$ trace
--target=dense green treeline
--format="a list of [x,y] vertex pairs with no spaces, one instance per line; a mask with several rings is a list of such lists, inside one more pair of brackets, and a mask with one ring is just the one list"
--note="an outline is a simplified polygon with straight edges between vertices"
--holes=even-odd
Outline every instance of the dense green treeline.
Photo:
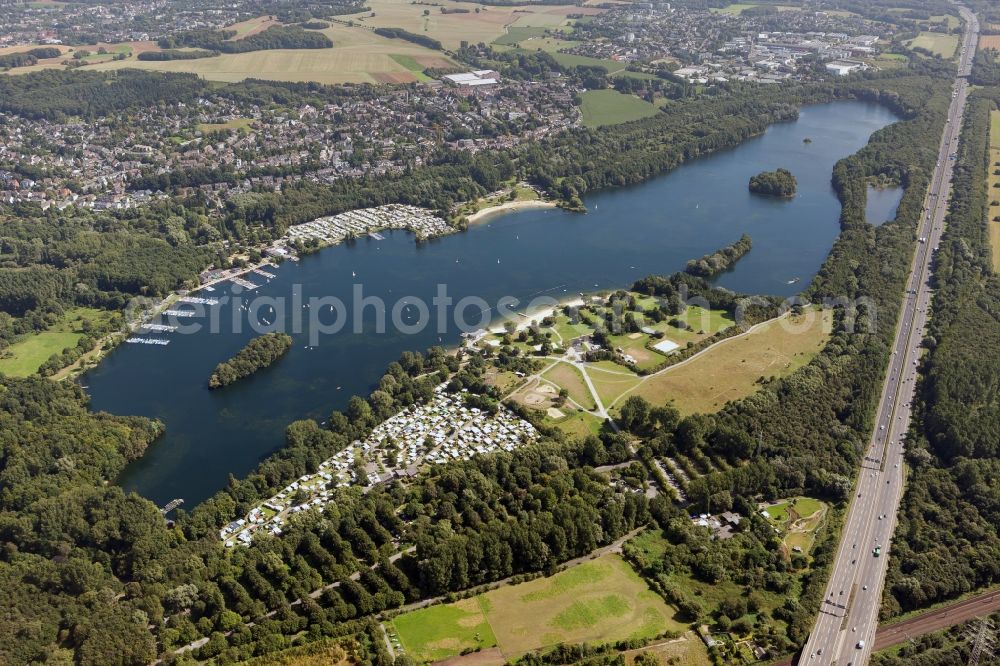
[[293,341],[290,335],[279,333],[269,333],[262,336],[252,339],[234,356],[228,360],[218,364],[209,379],[208,385],[210,389],[221,388],[248,376],[272,364],[290,349]]
[[990,267],[990,249],[986,231],[989,200],[986,185],[987,168],[996,168],[988,163],[989,113],[1000,99],[1000,89],[978,90],[969,101],[953,183],[953,194],[944,237],[935,258],[935,296],[926,344],[930,350],[924,365],[924,378],[918,402],[918,420],[909,438],[908,459],[912,469],[894,542],[884,608],[889,612],[905,611],[954,597],[1000,580],[1000,437],[1000,360],[988,350],[1000,349],[1000,282]]
[[21,52],[17,52],[0,55],[0,69],[21,67],[33,65],[37,63],[39,59],[44,59],[58,57],[61,53],[61,49],[54,47],[40,47]]
[[220,52],[214,50],[200,49],[189,50],[168,49],[159,51],[148,51],[140,52],[137,56],[137,60],[148,61],[191,60],[217,56]]
[[428,36],[418,34],[399,28],[380,27],[374,29],[375,34],[385,37],[395,39],[400,39],[408,41],[436,50],[442,50],[442,46],[441,42]]

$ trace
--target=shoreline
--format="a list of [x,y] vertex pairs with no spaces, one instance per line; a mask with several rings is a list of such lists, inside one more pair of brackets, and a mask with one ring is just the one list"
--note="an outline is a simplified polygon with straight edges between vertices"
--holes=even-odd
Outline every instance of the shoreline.
[[484,208],[466,217],[470,225],[479,223],[500,215],[521,210],[540,209],[556,208],[557,204],[551,201],[537,199],[539,200],[530,200],[510,201],[494,206]]

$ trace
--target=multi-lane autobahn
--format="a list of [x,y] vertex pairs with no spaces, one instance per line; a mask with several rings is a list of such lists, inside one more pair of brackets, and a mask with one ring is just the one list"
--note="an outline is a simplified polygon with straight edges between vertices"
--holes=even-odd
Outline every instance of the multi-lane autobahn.
[[925,331],[931,297],[930,280],[932,258],[943,231],[954,163],[968,88],[967,77],[970,71],[979,29],[976,17],[964,7],[959,7],[966,24],[960,49],[958,70],[935,170],[932,176],[917,234],[917,248],[906,286],[906,292],[878,407],[876,425],[868,446],[849,509],[831,576],[817,620],[799,660],[799,665],[860,666],[868,662],[873,645],[890,547],[903,486],[903,437],[909,426],[921,343]]

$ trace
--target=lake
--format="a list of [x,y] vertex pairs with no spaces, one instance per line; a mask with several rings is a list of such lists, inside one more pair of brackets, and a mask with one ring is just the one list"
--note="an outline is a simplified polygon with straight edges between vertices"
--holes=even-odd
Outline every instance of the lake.
[[[417,245],[407,232],[385,233],[384,241],[367,237],[349,245],[336,246],[282,265],[272,280],[250,277],[263,285],[252,295],[286,302],[285,311],[265,305],[256,313],[268,322],[318,315],[331,322],[332,310],[301,307],[312,297],[334,296],[351,305],[355,288],[395,306],[402,324],[419,320],[418,300],[429,304],[441,284],[453,300],[477,296],[493,306],[503,295],[525,300],[541,295],[564,299],[586,291],[626,287],[645,274],[668,274],[682,269],[687,262],[735,241],[745,232],[753,237],[753,250],[717,283],[740,292],[792,295],[810,283],[838,234],[839,205],[830,185],[833,163],[863,147],[872,132],[898,119],[889,110],[867,102],[839,102],[803,108],[799,120],[770,127],[765,134],[733,148],[694,161],[640,185],[585,196],[586,215],[555,209],[519,211],[473,226],[470,230]],[[118,482],[162,505],[173,498],[184,498],[189,508],[225,486],[229,473],[240,478],[282,445],[285,425],[299,418],[325,419],[331,410],[343,408],[352,394],[368,395],[388,365],[403,351],[458,343],[460,331],[452,324],[407,335],[390,325],[387,332],[376,332],[377,310],[369,306],[346,329],[311,342],[307,325],[286,357],[250,378],[219,391],[208,391],[206,381],[217,363],[231,356],[256,334],[246,326],[234,332],[231,315],[247,315],[237,304],[218,307],[223,323],[219,332],[153,334],[170,339],[168,346],[123,344],[83,377],[95,410],[155,417],[166,423],[166,434],[124,472]],[[747,192],[751,175],[780,167],[788,168],[798,179],[798,194],[791,200],[764,199]],[[199,296],[234,297],[232,284]],[[293,290],[301,290],[302,303],[286,303]],[[474,304],[464,311],[471,316],[481,309]],[[182,321],[203,324],[207,316]]]

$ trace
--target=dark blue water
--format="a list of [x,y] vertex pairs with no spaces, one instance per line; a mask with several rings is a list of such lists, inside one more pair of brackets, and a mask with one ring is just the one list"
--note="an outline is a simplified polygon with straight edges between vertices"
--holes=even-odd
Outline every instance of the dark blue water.
[[878,226],[895,219],[897,209],[904,191],[902,187],[873,188],[869,186],[867,192],[866,215],[866,221],[873,225]]
[[[304,298],[335,295],[350,306],[354,285],[362,285],[364,296],[380,296],[391,307],[405,297],[429,303],[442,283],[455,300],[474,295],[494,305],[505,294],[524,300],[541,293],[562,299],[584,291],[622,287],[649,273],[672,273],[688,261],[737,240],[744,231],[753,236],[754,249],[718,282],[740,292],[790,295],[803,288],[817,271],[838,233],[839,205],[829,185],[833,163],[863,146],[872,132],[896,119],[883,107],[857,102],[841,102],[805,108],[797,121],[774,126],[764,134],[735,148],[686,164],[669,174],[634,187],[590,195],[584,200],[590,212],[584,215],[557,210],[531,210],[500,217],[464,232],[419,245],[406,232],[387,233],[384,242],[368,239],[327,249],[277,269],[278,277],[263,286],[255,295],[287,299],[297,283]],[[221,391],[208,392],[205,384],[216,363],[231,356],[255,334],[250,330],[223,333],[169,334],[169,346],[122,345],[85,376],[94,409],[160,418],[167,426],[167,434],[151,446],[144,457],[126,470],[119,482],[161,504],[179,496],[192,506],[224,486],[228,475],[243,476],[282,444],[286,424],[303,417],[325,419],[331,410],[343,407],[352,394],[367,395],[400,352],[459,341],[454,324],[439,334],[434,323],[418,334],[373,332],[377,312],[369,306],[363,314],[364,334],[351,333],[352,326],[311,346],[307,331],[296,334],[293,350],[268,369]],[[789,168],[798,179],[798,195],[790,201],[750,196],[746,184],[754,173],[779,167]],[[283,313],[261,308],[265,321],[292,321],[294,313],[306,317],[315,309],[289,304]],[[400,321],[412,324],[419,314],[413,305],[400,306]],[[222,308],[223,321],[231,321],[231,306]],[[228,286],[205,296],[227,296]],[[477,307],[465,310],[470,320]],[[327,308],[323,319],[334,319]]]

